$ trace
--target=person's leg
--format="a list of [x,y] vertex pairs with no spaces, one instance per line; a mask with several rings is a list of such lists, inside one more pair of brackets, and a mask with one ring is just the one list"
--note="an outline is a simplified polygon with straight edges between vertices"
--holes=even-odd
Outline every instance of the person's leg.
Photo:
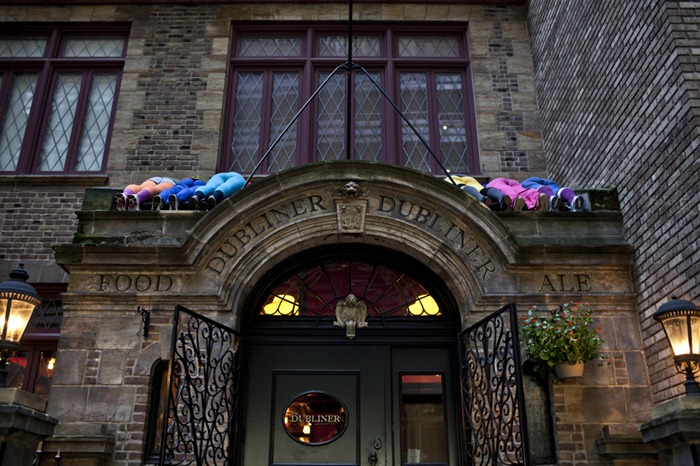
[[231,173],[227,180],[217,187],[213,194],[217,202],[219,202],[224,199],[236,193],[242,189],[245,183],[243,176],[237,173]]
[[529,177],[520,184],[525,188],[536,190],[547,195],[551,199],[559,189],[559,187],[556,183],[551,180],[535,177]]
[[136,195],[140,203],[142,203],[151,200],[154,195],[158,194],[166,189],[173,187],[174,185],[173,181],[162,181],[162,182],[151,185],[146,186],[142,189],[136,193]]
[[467,185],[461,185],[460,188],[462,190],[478,201],[483,202],[489,206],[491,205],[491,199],[484,195],[480,193],[480,191],[471,186]]
[[479,192],[487,197],[491,200],[490,208],[493,210],[500,211],[508,210],[510,202],[510,199],[506,196],[498,189],[490,187],[486,187]]
[[194,196],[200,199],[204,199],[209,196],[213,194],[217,187],[224,183],[228,177],[229,173],[218,173],[213,176],[202,186],[198,186],[195,191]]

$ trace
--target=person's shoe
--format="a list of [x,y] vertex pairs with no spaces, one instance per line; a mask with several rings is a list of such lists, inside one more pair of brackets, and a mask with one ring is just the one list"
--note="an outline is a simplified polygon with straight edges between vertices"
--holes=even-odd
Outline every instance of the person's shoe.
[[522,211],[525,207],[525,201],[523,197],[517,196],[514,202],[512,210],[515,211]]
[[486,196],[484,196],[482,200],[482,202],[486,207],[490,208],[492,204],[492,199]]
[[199,204],[199,200],[200,199],[195,196],[193,196],[182,205],[187,208],[185,209],[191,210],[195,210],[197,209]]
[[215,207],[217,203],[216,198],[212,195],[211,195],[206,198],[206,205],[208,210],[210,210],[214,208]]
[[132,194],[127,196],[126,201],[127,206],[127,210],[132,211],[139,211],[140,209],[138,197],[134,194]]
[[551,196],[549,199],[549,210],[552,211],[558,211],[563,201],[557,196],[555,195],[556,196]]
[[168,197],[168,201],[169,209],[172,210],[178,210],[178,200],[176,195],[171,193]]
[[511,200],[510,196],[506,195],[503,195],[500,203],[501,211],[509,211],[511,208]]
[[571,204],[571,211],[573,212],[577,212],[582,211],[584,206],[583,199],[581,196],[575,196]]
[[549,209],[549,198],[548,194],[540,193],[538,197],[538,201],[536,210],[543,211],[548,211]]
[[126,209],[126,198],[123,193],[117,193],[115,196],[115,207],[117,211],[125,211]]
[[161,210],[163,204],[162,199],[160,195],[157,195],[153,197],[151,206],[151,210]]

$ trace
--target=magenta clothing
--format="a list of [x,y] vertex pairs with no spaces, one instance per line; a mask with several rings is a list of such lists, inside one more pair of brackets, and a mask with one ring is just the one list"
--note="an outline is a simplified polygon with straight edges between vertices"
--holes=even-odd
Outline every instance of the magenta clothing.
[[486,186],[498,189],[505,195],[509,196],[511,200],[511,209],[514,205],[517,196],[522,197],[528,210],[534,210],[537,206],[540,193],[536,190],[523,187],[520,183],[515,180],[503,178],[496,178],[490,181]]

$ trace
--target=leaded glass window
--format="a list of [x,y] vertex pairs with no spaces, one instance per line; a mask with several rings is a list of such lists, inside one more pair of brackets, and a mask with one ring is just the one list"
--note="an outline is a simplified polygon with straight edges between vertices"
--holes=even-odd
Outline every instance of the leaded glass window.
[[[33,32],[20,24],[7,26],[0,34],[0,70],[0,89],[0,171],[16,173],[98,173],[104,170],[119,81],[124,62],[128,27],[120,25],[98,28],[88,25],[72,24]],[[21,71],[12,72],[15,66]]]
[[[417,29],[414,33],[404,27],[377,28],[376,24],[354,25],[352,61],[357,65],[350,73],[343,68],[331,75],[332,71],[347,61],[348,36],[344,27],[326,25],[303,28],[296,24],[272,23],[234,25],[233,54],[231,58],[231,96],[220,169],[259,174],[270,173],[308,162],[345,159],[368,160],[398,164],[442,176],[441,164],[451,172],[479,173],[473,101],[470,90],[470,72],[464,28],[446,24],[430,28],[440,34]],[[396,112],[394,104],[400,109],[405,119]],[[348,75],[353,77],[352,85],[348,86]]]
[[381,318],[400,317],[415,318],[444,316],[442,309],[423,284],[408,274],[390,266],[359,260],[329,260],[306,267],[294,272],[277,284],[267,298],[259,312],[259,316],[278,317],[310,317],[315,318],[334,317],[337,304],[352,294],[361,302],[366,305],[368,318]]

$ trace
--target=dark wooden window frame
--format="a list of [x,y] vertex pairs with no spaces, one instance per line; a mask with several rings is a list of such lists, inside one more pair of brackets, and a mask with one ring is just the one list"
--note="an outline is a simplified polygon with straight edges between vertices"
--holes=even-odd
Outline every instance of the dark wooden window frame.
[[[469,44],[466,23],[419,23],[409,22],[382,24],[356,22],[353,27],[353,35],[373,34],[381,37],[382,57],[353,57],[353,61],[359,64],[369,72],[379,72],[382,88],[400,108],[398,76],[400,70],[411,69],[427,70],[432,73],[442,71],[459,72],[463,77],[464,116],[466,123],[467,151],[467,172],[475,176],[481,173],[478,149],[475,106]],[[347,61],[347,56],[333,57],[318,57],[316,52],[318,36],[325,33],[347,34],[347,22],[302,24],[286,22],[237,22],[232,25],[231,49],[225,99],[227,103],[223,121],[218,171],[230,171],[235,157],[231,148],[233,133],[233,120],[236,92],[236,82],[239,71],[261,71],[269,73],[281,69],[298,69],[301,74],[299,109],[319,87],[318,72],[332,69]],[[300,57],[286,57],[258,58],[236,57],[238,40],[242,35],[273,29],[276,34],[295,34],[304,39]],[[444,35],[460,37],[460,57],[454,59],[432,58],[406,58],[397,56],[396,37],[403,35],[419,36]],[[382,114],[382,127],[387,129],[382,132],[382,162],[401,165],[403,156],[401,147],[402,129],[402,118],[382,96],[380,106]],[[318,107],[315,101],[297,119],[297,147],[295,160],[298,165],[317,160],[315,145],[318,126],[314,120]],[[432,133],[430,146],[435,154],[440,154],[437,133]],[[435,161],[431,160],[430,172],[443,175]],[[263,156],[268,146],[260,146],[256,155],[256,163]],[[261,118],[262,133],[268,128],[264,114]],[[257,173],[265,173],[264,161]],[[430,109],[430,116],[436,115],[435,109]],[[268,132],[260,140],[267,141]]]
[[[0,58],[0,76],[11,77],[17,72],[37,72],[37,83],[17,165],[16,170],[1,172],[7,174],[40,174],[53,175],[106,173],[109,148],[115,117],[130,28],[128,23],[110,23],[92,22],[90,23],[4,23],[0,33],[0,37],[43,37],[48,40],[44,56],[40,58]],[[93,72],[114,72],[117,76],[101,167],[99,171],[74,171],[84,114],[87,108],[88,92],[81,92],[76,108],[66,161],[63,171],[38,171],[40,156],[53,98],[54,85],[59,72],[83,72],[83,90]],[[97,58],[87,57],[65,58],[60,56],[65,40],[78,37],[89,38],[111,37],[123,37],[125,44],[121,57]],[[10,79],[3,79],[0,83],[0,125],[8,103],[8,99],[11,86]]]

